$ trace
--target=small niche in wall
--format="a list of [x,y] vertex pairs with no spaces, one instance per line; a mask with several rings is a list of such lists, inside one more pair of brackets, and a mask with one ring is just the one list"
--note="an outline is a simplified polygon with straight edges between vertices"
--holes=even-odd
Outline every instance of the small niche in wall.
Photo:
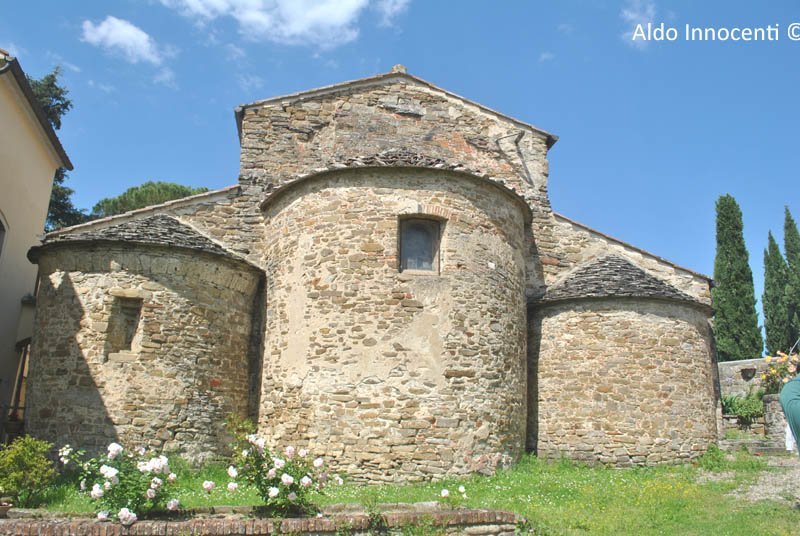
[[108,326],[107,340],[108,344],[108,360],[126,360],[114,358],[121,358],[126,355],[130,355],[137,351],[141,330],[141,314],[143,301],[141,298],[123,297],[115,296]]

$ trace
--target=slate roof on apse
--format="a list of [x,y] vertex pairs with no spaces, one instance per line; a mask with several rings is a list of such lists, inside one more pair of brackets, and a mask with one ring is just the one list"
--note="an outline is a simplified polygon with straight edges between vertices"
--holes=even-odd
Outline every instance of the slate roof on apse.
[[640,297],[695,302],[698,301],[673,286],[647,273],[627,260],[617,255],[609,255],[593,261],[577,269],[563,280],[548,288],[541,301],[546,302],[585,298],[618,297]]
[[172,217],[164,215],[156,215],[145,218],[129,220],[107,227],[79,232],[63,234],[46,239],[46,244],[80,241],[112,241],[159,245],[163,246],[193,249],[219,255],[234,257],[231,253],[195,230]]

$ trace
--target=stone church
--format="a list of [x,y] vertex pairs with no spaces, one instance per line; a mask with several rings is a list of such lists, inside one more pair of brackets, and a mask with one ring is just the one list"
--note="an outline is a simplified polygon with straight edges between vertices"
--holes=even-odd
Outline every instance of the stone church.
[[176,452],[198,461],[224,452],[229,442],[223,423],[230,414],[250,416],[272,446],[298,445],[331,458],[335,467],[357,477],[393,481],[486,471],[511,463],[527,450],[540,455],[622,465],[680,462],[701,454],[718,437],[719,403],[710,320],[710,279],[553,212],[548,197],[548,152],[558,137],[408,74],[400,65],[388,73],[255,102],[235,109],[241,152],[239,184],[50,233],[29,255],[41,274],[28,386],[27,431],[50,441],[97,449],[112,440]]

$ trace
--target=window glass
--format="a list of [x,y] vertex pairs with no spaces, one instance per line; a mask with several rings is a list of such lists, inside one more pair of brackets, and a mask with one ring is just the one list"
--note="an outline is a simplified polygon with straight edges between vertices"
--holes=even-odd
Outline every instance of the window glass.
[[432,220],[414,219],[401,220],[400,239],[400,255],[401,259],[400,266],[401,271],[408,270],[439,271],[438,259],[440,223]]

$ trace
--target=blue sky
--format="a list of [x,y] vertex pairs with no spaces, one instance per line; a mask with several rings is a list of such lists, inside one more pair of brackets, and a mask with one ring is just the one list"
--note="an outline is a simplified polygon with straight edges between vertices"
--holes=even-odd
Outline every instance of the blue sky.
[[[741,203],[758,296],[762,288],[762,259],[768,229],[782,237],[783,206],[788,204],[800,220],[798,192],[800,105],[800,43],[787,38],[789,24],[800,21],[798,2],[624,0],[620,1],[506,2],[394,0],[101,0],[74,2],[1,2],[0,45],[18,56],[25,71],[38,78],[60,63],[74,106],[58,134],[76,167],[69,179],[77,206],[89,208],[98,200],[150,179],[217,188],[237,182],[238,147],[233,108],[245,102],[388,71],[396,62],[406,65],[411,74],[561,136],[550,153],[550,193],[554,210],[692,269],[712,274],[714,251],[714,201],[729,192]],[[772,42],[631,42],[630,35],[638,22],[675,26],[752,27],[779,25],[780,39]]]

